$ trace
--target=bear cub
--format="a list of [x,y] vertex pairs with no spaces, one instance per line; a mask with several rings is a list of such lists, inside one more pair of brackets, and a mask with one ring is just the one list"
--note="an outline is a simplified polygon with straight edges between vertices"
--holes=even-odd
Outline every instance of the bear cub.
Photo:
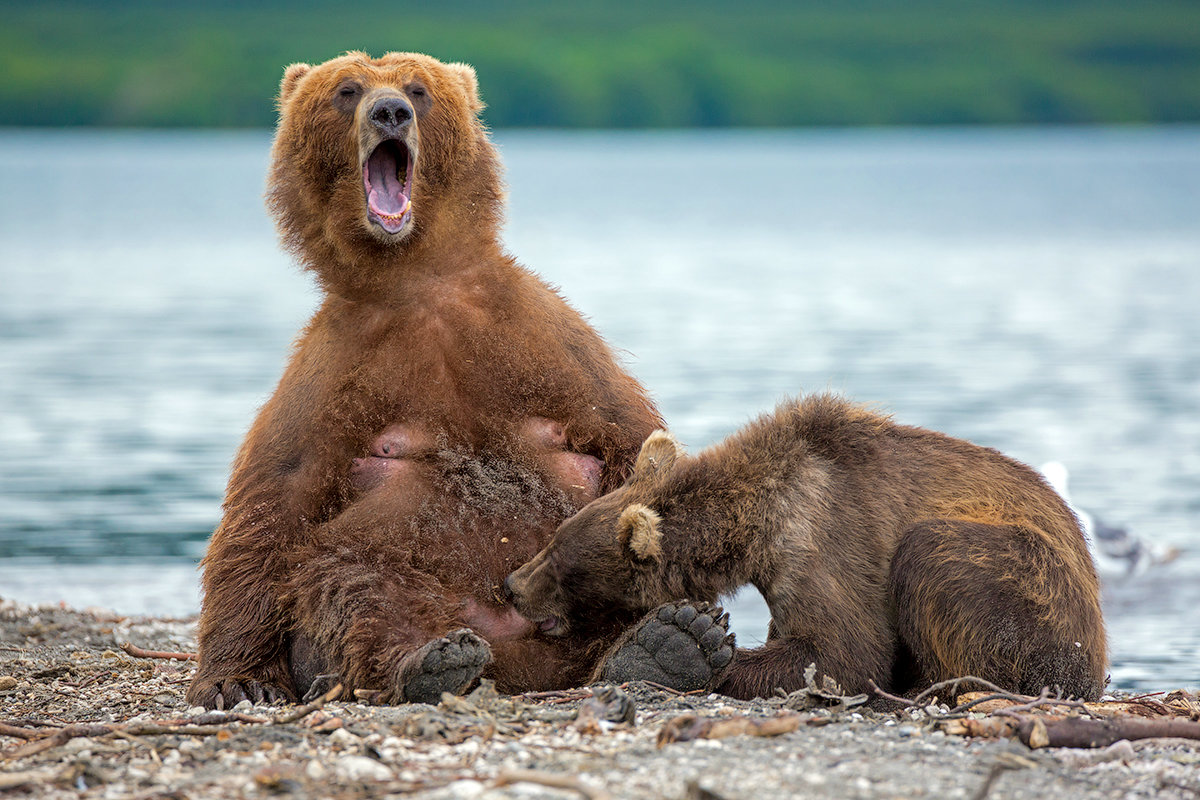
[[[594,501],[562,524],[549,545],[505,581],[517,609],[547,636],[564,636],[580,621],[612,611],[650,613],[640,625],[612,647],[593,677],[610,680],[647,679],[686,689],[704,686],[739,699],[801,689],[809,663],[853,693],[868,690],[870,681],[891,692],[912,693],[936,681],[972,674],[1018,693],[1036,694],[1046,685],[1083,699],[1097,699],[1105,682],[1106,642],[1095,569],[1078,522],[1063,500],[1031,469],[996,451],[929,430],[896,424],[890,418],[835,396],[823,394],[786,402],[722,442],[689,457],[668,433],[658,430],[645,441],[628,482]],[[721,610],[706,604],[748,583],[759,589],[772,613],[767,642],[759,648],[733,650]]]

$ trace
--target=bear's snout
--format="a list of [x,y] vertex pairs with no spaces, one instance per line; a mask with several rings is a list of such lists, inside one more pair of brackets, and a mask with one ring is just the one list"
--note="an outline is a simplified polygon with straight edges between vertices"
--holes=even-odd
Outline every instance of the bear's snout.
[[373,126],[382,134],[387,137],[395,137],[401,135],[413,119],[413,109],[405,98],[393,95],[381,98],[374,103],[368,113],[368,118]]
[[503,583],[503,590],[507,599],[520,615],[531,621],[544,634],[554,636],[564,635],[568,629],[565,619],[565,611],[557,585],[548,575],[540,555],[507,576]]

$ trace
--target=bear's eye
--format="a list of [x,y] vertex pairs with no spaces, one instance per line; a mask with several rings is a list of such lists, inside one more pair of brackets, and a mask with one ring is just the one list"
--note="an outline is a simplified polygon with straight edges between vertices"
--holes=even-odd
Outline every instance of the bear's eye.
[[418,116],[422,116],[429,110],[432,105],[432,97],[428,92],[427,88],[421,82],[414,82],[405,86],[405,91],[409,97]]
[[339,85],[334,95],[332,102],[335,107],[346,113],[353,111],[359,101],[362,90],[361,86],[357,82],[350,80],[346,80]]

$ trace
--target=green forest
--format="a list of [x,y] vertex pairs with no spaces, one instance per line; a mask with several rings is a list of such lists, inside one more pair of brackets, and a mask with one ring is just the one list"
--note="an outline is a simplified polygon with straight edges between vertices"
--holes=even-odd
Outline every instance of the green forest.
[[15,3],[0,3],[0,126],[115,126],[264,127],[274,124],[273,97],[285,64],[297,61],[318,62],[354,48],[378,55],[389,50],[413,50],[473,64],[478,69],[489,125],[617,128],[746,126],[1127,123],[1200,121],[1200,4],[1191,0],[1019,0],[980,2],[945,0],[810,2],[627,2],[483,2],[463,0],[428,3],[366,1],[333,5],[295,1],[233,2],[227,0]]

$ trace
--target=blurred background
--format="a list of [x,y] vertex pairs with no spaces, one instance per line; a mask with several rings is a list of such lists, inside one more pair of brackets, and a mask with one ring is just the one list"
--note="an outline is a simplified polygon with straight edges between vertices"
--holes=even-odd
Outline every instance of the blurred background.
[[[505,243],[521,262],[556,285],[620,351],[682,440],[695,449],[723,437],[788,394],[830,388],[893,411],[897,418],[992,446],[1035,466],[1058,461],[1069,471],[1071,501],[1089,514],[1104,581],[1115,687],[1155,690],[1200,684],[1200,185],[1200,5],[1187,2],[879,2],[793,3],[360,3],[339,8],[307,2],[0,2],[0,597],[182,616],[198,610],[197,563],[218,517],[230,461],[255,412],[279,378],[291,341],[318,301],[312,282],[282,255],[261,201],[278,79],[288,62],[319,62],[348,50],[417,50],[475,65],[511,192]],[[753,592],[734,600],[734,621],[743,644],[762,639],[767,616]]]

